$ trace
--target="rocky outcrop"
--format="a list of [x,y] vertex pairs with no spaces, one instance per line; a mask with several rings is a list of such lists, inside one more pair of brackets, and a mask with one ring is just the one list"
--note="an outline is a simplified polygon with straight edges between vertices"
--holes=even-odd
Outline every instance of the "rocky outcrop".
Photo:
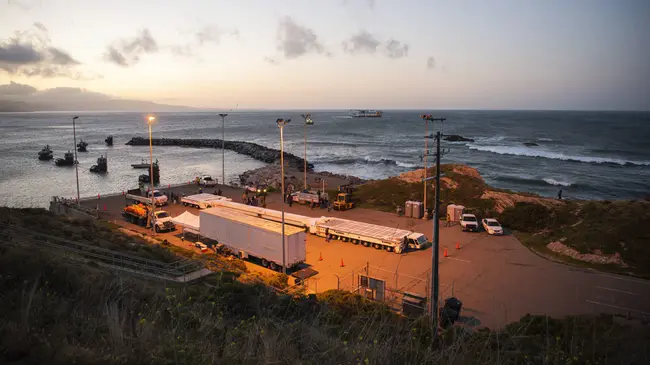
[[622,259],[620,253],[617,252],[610,255],[606,255],[597,250],[592,253],[581,253],[573,248],[567,246],[558,240],[547,244],[547,248],[556,253],[564,255],[580,261],[598,264],[612,264],[624,267],[629,267]]
[[474,142],[475,140],[470,138],[466,138],[459,135],[449,135],[443,137],[443,140],[451,142]]
[[[279,189],[281,184],[281,173],[280,164],[272,164],[256,169],[246,171],[239,175],[239,183],[243,186],[250,184],[263,184],[274,188]],[[352,176],[335,174],[328,172],[321,172],[317,173],[311,172],[308,175],[308,184],[318,188],[320,185],[320,179],[325,179],[328,183],[328,188],[335,188],[339,185],[348,184],[359,185],[365,182],[365,180]],[[295,188],[300,188],[303,184],[304,177],[302,173],[292,168],[285,168],[285,183],[287,186],[291,185]]]
[[[268,148],[254,143],[239,141],[224,141],[224,148],[241,154],[246,155],[263,162],[272,164],[280,160],[280,151],[275,149]],[[157,138],[152,140],[152,144],[156,146],[177,146],[203,148],[215,148],[220,149],[222,145],[222,141],[218,139],[188,139],[166,138]],[[285,164],[300,171],[304,171],[304,159],[296,156],[290,153],[284,152]],[[134,137],[125,145],[140,146],[149,146],[149,139],[141,137]],[[307,171],[313,171],[313,164],[307,163]]]

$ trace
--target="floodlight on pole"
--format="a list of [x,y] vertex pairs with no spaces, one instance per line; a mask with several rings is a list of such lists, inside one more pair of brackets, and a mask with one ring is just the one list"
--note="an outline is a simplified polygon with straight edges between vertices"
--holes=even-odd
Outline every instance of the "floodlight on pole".
[[309,113],[305,114],[301,114],[301,116],[304,120],[304,190],[307,190],[307,126],[309,125],[313,125],[314,123],[312,119],[311,120],[311,115],[312,114]]
[[73,129],[74,151],[74,159],[76,178],[77,201],[77,204],[80,204],[80,191],[79,187],[78,168],[77,152],[76,133],[76,120],[80,117],[76,116],[75,115],[72,119],[73,125]]
[[279,118],[275,121],[280,129],[280,147],[281,153],[280,157],[281,167],[281,192],[282,196],[281,201],[282,239],[282,272],[286,275],[286,261],[285,238],[285,219],[284,206],[285,192],[284,165],[283,138],[283,129],[287,124],[291,122],[291,119],[285,119]]
[[155,216],[154,212],[155,208],[154,189],[154,176],[153,169],[152,146],[152,126],[156,119],[154,116],[149,115],[147,118],[147,122],[149,131],[150,158],[150,184],[151,204],[151,222],[153,230],[153,235],[155,235]]
[[225,135],[225,118],[229,115],[226,113],[222,113],[218,115],[221,117],[222,121],[222,185],[225,185],[225,139],[224,141]]

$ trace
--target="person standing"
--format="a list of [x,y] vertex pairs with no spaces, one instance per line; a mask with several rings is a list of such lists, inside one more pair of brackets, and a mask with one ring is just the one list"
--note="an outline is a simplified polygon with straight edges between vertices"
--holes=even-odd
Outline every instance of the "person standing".
[[561,188],[558,192],[558,200],[562,200],[562,190]]
[[325,240],[326,242],[330,242],[329,228],[326,228],[325,233],[325,237],[326,235]]

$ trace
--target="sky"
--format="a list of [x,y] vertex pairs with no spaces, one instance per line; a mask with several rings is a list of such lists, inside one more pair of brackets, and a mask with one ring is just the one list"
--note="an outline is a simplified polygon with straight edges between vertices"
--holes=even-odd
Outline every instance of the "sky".
[[207,108],[283,108],[475,109],[650,110],[650,0],[443,1],[339,0],[246,0],[230,1],[208,0],[110,0],[0,0],[0,84],[14,82],[42,89],[71,86],[117,97]]

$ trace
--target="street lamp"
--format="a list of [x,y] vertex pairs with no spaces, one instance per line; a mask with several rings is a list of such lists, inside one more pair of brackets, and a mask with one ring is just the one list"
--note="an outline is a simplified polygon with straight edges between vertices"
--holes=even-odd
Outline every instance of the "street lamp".
[[427,115],[421,115],[421,117],[425,122],[425,128],[424,151],[423,158],[424,172],[423,176],[424,182],[423,204],[424,214],[424,219],[427,219],[427,190],[426,186],[427,186],[426,182],[427,176],[427,166],[428,144],[428,120]]
[[154,181],[153,165],[152,150],[152,126],[156,118],[151,115],[147,117],[147,121],[149,132],[150,157],[150,183],[151,205],[151,217],[152,221],[153,235],[155,235],[155,216],[154,212],[155,208],[155,203],[153,191]]
[[279,118],[275,121],[280,129],[280,140],[281,154],[280,158],[281,166],[281,192],[282,196],[281,203],[282,234],[282,270],[285,275],[286,273],[286,268],[285,245],[285,226],[284,203],[285,195],[284,172],[283,145],[283,127],[290,123],[292,119],[285,119]]
[[72,118],[73,126],[74,151],[74,160],[76,177],[77,199],[77,204],[80,204],[79,181],[78,176],[78,165],[77,154],[76,133],[76,126],[75,124],[76,120],[80,117],[76,116]]
[[222,113],[218,115],[221,117],[222,121],[222,185],[225,185],[225,144],[224,139],[225,133],[224,129],[225,123],[225,117],[229,116],[228,115],[227,113]]
[[314,123],[312,119],[311,120],[311,115],[312,114],[309,113],[305,114],[301,114],[301,116],[304,120],[304,190],[307,190],[307,126],[309,125],[313,125]]

